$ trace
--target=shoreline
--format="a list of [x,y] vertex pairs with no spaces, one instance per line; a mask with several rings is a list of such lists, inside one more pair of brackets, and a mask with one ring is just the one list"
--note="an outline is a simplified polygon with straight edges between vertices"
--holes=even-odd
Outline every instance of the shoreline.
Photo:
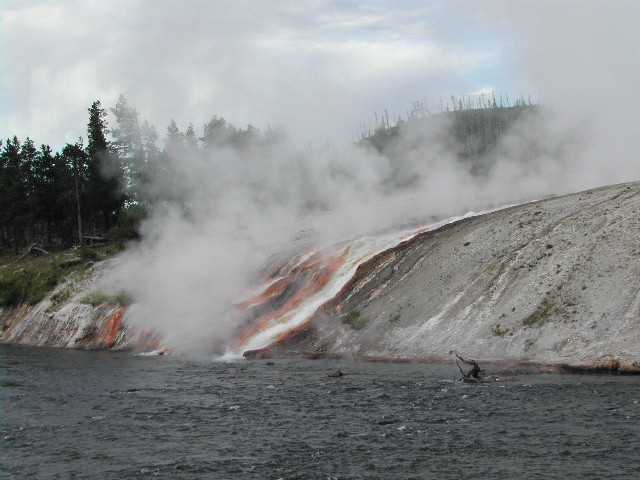
[[[557,374],[577,374],[640,375],[640,366],[624,363],[617,360],[609,360],[597,363],[571,364],[562,363],[558,364],[549,364],[512,360],[485,360],[479,359],[478,362],[482,367],[487,366],[492,370],[497,369],[499,374],[542,374],[546,373]],[[426,364],[455,365],[455,360],[445,360],[434,358],[417,359],[413,358],[393,358],[370,356],[361,356],[345,355],[326,352],[298,351],[274,352],[268,348],[250,350],[243,353],[243,358],[251,360],[303,359],[320,360],[325,359],[388,363],[422,363]]]

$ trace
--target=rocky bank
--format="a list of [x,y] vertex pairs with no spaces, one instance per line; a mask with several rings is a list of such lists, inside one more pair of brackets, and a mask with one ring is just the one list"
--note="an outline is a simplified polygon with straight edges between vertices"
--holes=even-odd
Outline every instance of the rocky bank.
[[34,305],[27,305],[17,308],[0,308],[0,326],[2,330],[0,342],[36,346],[94,350],[129,350],[133,348],[147,349],[157,346],[157,342],[149,332],[134,332],[129,329],[124,321],[125,308],[114,299],[103,294],[100,290],[100,280],[110,268],[111,261],[107,260],[91,266],[86,270],[69,275],[41,301]]

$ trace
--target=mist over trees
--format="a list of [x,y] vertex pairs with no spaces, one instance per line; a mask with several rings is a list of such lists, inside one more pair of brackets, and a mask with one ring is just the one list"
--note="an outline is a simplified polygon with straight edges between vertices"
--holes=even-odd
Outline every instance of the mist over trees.
[[[183,132],[173,118],[161,134],[121,94],[116,105],[109,109],[114,119],[112,127],[107,122],[108,112],[97,100],[89,107],[86,140],[80,138],[54,153],[49,145],[38,146],[29,136],[23,140],[13,137],[0,142],[0,251],[12,251],[16,254],[24,247],[37,243],[53,248],[64,248],[98,240],[123,240],[137,237],[137,224],[152,210],[168,203],[178,205],[184,214],[191,215],[189,201],[181,187],[183,170],[171,166],[195,157],[210,166],[207,175],[219,175],[224,183],[224,170],[233,167],[225,164],[224,151],[266,151],[283,140],[285,133],[268,128],[264,133],[251,125],[241,129],[215,115],[203,125],[200,137],[191,122]],[[388,160],[390,167],[380,186],[388,192],[412,186],[412,172],[403,161],[412,148],[417,151],[427,142],[437,142],[474,176],[486,175],[500,147],[500,140],[521,116],[535,114],[539,107],[521,98],[512,103],[493,96],[457,99],[453,97],[434,114],[417,101],[405,118],[396,118],[391,122],[387,113],[377,118],[375,130],[362,131],[356,143],[363,147],[373,149]],[[294,172],[302,181],[314,172]],[[322,204],[309,202],[309,210],[322,208]],[[261,178],[251,179],[259,185]]]
[[[517,122],[525,117],[536,115],[541,107],[522,96],[511,103],[510,98],[501,96],[497,97],[493,93],[457,98],[453,96],[446,102],[441,99],[438,112],[431,112],[424,102],[415,102],[405,118],[397,117],[391,121],[386,110],[381,116],[376,115],[376,128],[361,131],[358,140],[359,144],[372,147],[390,160],[392,165],[401,165],[403,158],[413,151],[426,151],[425,143],[437,141],[445,151],[474,176],[485,176],[489,174],[497,159],[503,153],[501,141],[505,135]],[[388,183],[395,188],[402,186],[401,171],[389,176]]]
[[86,140],[79,138],[77,142],[67,144],[58,152],[54,153],[49,145],[37,146],[31,138],[20,140],[15,136],[0,142],[0,251],[11,250],[16,254],[23,248],[34,243],[63,248],[103,239],[122,240],[136,237],[136,225],[147,211],[163,201],[180,201],[179,195],[172,191],[167,180],[166,188],[152,188],[151,182],[161,177],[170,160],[187,156],[208,155],[214,148],[224,147],[242,148],[249,143],[263,141],[271,134],[263,134],[250,124],[246,129],[237,128],[215,115],[203,128],[203,137],[198,137],[192,123],[182,133],[175,121],[171,121],[163,138],[164,148],[158,148],[159,135],[155,127],[145,120],[141,120],[139,113],[122,94],[114,107],[110,109],[116,123],[109,129],[106,110],[98,100],[89,107]]

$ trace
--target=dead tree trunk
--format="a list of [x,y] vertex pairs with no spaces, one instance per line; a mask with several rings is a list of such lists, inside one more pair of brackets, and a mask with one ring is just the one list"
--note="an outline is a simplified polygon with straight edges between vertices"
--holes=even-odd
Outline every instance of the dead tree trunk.
[[42,255],[51,256],[51,254],[42,248],[40,245],[36,244],[32,244],[29,248],[27,252],[25,253],[14,262],[11,264],[17,264],[29,255],[32,255],[37,256]]

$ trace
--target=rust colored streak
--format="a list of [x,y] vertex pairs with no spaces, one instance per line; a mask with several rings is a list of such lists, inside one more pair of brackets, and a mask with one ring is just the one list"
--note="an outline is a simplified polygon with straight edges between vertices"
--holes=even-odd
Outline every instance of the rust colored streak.
[[157,334],[153,332],[146,330],[142,330],[137,336],[133,343],[133,350],[138,351],[152,351],[160,349],[162,338]]
[[114,346],[116,341],[116,337],[122,325],[122,320],[125,309],[125,307],[121,307],[116,310],[106,322],[102,336],[102,340],[107,347],[110,348]]
[[309,317],[302,322],[298,325],[286,331],[279,333],[276,337],[274,342],[279,344],[286,343],[288,339],[294,338],[305,332],[312,317]]
[[325,257],[318,253],[316,253],[304,262],[299,264],[288,270],[285,276],[271,285],[262,292],[237,305],[241,311],[251,306],[263,303],[276,296],[280,295],[299,278],[306,275],[321,264]]
[[299,274],[304,272],[313,266],[318,260],[317,254],[311,256],[305,262],[301,262],[301,259],[311,254],[313,249],[295,256],[283,267],[278,268],[272,275],[264,280],[263,284],[268,283],[278,276],[282,277],[269,286],[261,293],[252,296],[246,300],[236,305],[237,309],[244,310],[251,306],[262,303],[275,296],[282,294],[287,287],[291,285]]
[[334,297],[321,306],[318,310],[319,313],[326,313],[335,307],[341,297],[342,298],[365,276],[366,276],[378,260],[386,255],[391,254],[409,245],[430,232],[428,231],[420,231],[395,246],[382,251],[362,263],[358,266],[354,275],[348,280]]
[[[300,305],[311,296],[321,290],[331,279],[333,275],[345,262],[344,256],[334,253],[331,257],[325,258],[318,256],[311,259],[303,265],[297,273],[299,275],[303,273],[310,277],[305,285],[303,286],[279,308],[257,319],[241,333],[238,340],[233,344],[236,349],[246,342],[247,339],[268,327],[271,321],[280,317],[292,311]],[[314,273],[312,270],[320,265],[320,266]],[[323,259],[325,264],[320,264]],[[291,284],[296,278],[291,280]]]
[[237,305],[240,310],[244,310],[252,305],[259,304],[264,302],[275,296],[282,294],[286,288],[294,282],[294,278],[290,277],[283,278],[271,285],[263,292]]

